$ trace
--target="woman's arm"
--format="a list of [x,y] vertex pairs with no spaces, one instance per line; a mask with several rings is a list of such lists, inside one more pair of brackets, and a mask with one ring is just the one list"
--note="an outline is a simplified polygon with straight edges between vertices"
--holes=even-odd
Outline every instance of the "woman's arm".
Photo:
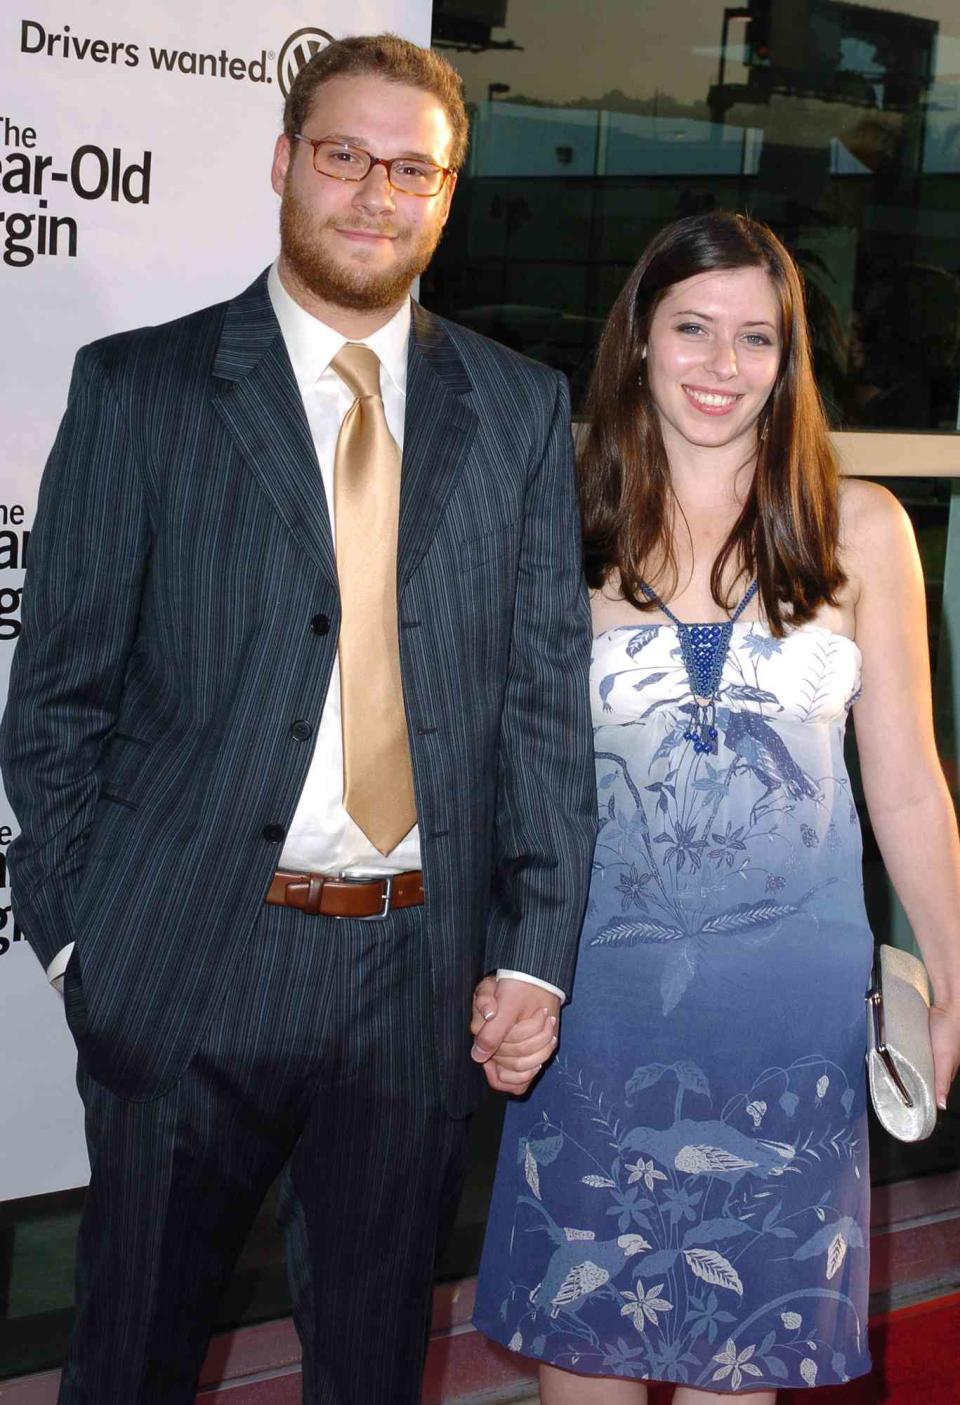
[[911,523],[896,498],[876,484],[847,482],[843,496],[844,558],[856,593],[855,637],[863,656],[863,692],[853,711],[866,801],[873,829],[889,875],[911,923],[932,983],[931,1025],[938,1105],[942,1108],[960,1060],[960,846],[955,812],[939,761],[934,734],[923,577]]

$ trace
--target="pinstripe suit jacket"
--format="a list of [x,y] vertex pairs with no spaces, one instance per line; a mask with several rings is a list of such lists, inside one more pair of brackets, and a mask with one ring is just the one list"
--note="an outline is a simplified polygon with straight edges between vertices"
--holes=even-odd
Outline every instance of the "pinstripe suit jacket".
[[[316,458],[299,393],[262,275],[240,297],[162,326],[109,337],[78,353],[66,413],[43,478],[23,601],[23,623],[0,740],[4,781],[22,829],[9,851],[15,913],[44,964],[69,941],[77,943],[67,976],[68,1019],[87,1067],[96,1079],[125,1097],[148,1098],[170,1085],[189,1060],[228,972],[242,958],[309,767],[309,747],[291,736],[291,721],[319,719],[335,659],[339,608],[333,548]],[[415,307],[410,346],[398,555],[401,660],[422,842],[438,1048],[451,1113],[463,1113],[474,1102],[467,1027],[471,987],[481,970],[508,966],[569,988],[595,826],[587,683],[590,628],[582,579],[566,388],[561,376]],[[326,635],[310,627],[318,615],[331,621]]]

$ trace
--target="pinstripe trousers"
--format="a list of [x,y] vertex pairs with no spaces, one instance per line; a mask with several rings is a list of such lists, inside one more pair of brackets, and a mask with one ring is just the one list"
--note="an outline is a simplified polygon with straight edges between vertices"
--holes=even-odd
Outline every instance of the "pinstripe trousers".
[[192,1401],[219,1298],[269,1184],[283,1171],[281,1204],[296,1324],[302,1341],[305,1405],[414,1405],[419,1399],[437,1245],[452,1217],[461,1183],[467,1124],[445,1112],[434,1039],[430,969],[421,907],[392,913],[383,923],[339,921],[265,905],[240,966],[224,973],[223,999],[188,1068],[173,1087],[149,1102],[116,1098],[79,1067],[78,1084],[84,1102],[92,1172],[78,1243],[77,1313],[59,1398],[61,1405],[183,1405]]

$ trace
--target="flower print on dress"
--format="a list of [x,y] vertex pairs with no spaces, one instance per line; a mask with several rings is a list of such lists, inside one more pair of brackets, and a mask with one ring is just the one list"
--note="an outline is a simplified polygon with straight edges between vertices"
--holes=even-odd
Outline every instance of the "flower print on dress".
[[725,830],[721,833],[714,831],[711,835],[712,841],[716,847],[709,851],[709,856],[712,860],[724,863],[731,869],[737,861],[739,854],[747,852],[747,846],[743,838],[746,827],[742,825],[734,828],[732,820],[727,820]]
[[622,896],[622,910],[626,911],[630,906],[639,907],[644,906],[644,889],[654,879],[651,871],[641,872],[637,865],[631,864],[628,873],[621,874],[618,883],[618,889]]
[[738,1352],[735,1344],[731,1338],[721,1353],[714,1356],[714,1360],[723,1364],[712,1376],[712,1381],[722,1381],[729,1375],[731,1387],[734,1391],[740,1390],[744,1376],[762,1377],[763,1372],[750,1360],[756,1349],[756,1345],[748,1345]]
[[764,629],[757,629],[751,628],[745,635],[743,642],[744,647],[749,655],[756,659],[768,659],[779,653],[783,646],[783,642]]
[[682,871],[688,859],[693,870],[700,869],[704,851],[709,843],[706,837],[697,837],[696,825],[685,826],[678,823],[672,832],[668,829],[654,838],[654,843],[668,845],[664,852],[664,864],[676,863],[677,873]]
[[673,1312],[673,1304],[660,1296],[665,1285],[661,1282],[645,1290],[639,1279],[636,1284],[636,1292],[626,1291],[621,1294],[624,1301],[620,1315],[630,1317],[638,1331],[645,1331],[647,1322],[658,1325],[658,1313]]
[[634,1164],[626,1163],[625,1167],[630,1173],[627,1185],[631,1185],[641,1180],[648,1190],[654,1190],[657,1181],[667,1181],[667,1175],[655,1167],[652,1160],[641,1160]]
[[717,1293],[711,1289],[703,1298],[691,1292],[687,1298],[688,1305],[687,1322],[689,1323],[691,1337],[694,1341],[705,1333],[708,1341],[712,1345],[716,1340],[721,1327],[734,1323],[736,1319],[733,1314],[721,1308]]

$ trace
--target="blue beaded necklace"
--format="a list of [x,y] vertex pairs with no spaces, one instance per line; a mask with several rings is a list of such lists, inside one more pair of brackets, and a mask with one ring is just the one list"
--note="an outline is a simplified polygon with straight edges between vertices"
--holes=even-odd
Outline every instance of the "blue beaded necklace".
[[692,625],[681,622],[649,586],[640,580],[640,588],[647,599],[658,607],[677,628],[681,653],[694,701],[694,714],[691,724],[684,733],[684,740],[692,742],[696,753],[717,755],[716,701],[734,624],[757,592],[759,582],[753,581],[729,620],[722,623]]

